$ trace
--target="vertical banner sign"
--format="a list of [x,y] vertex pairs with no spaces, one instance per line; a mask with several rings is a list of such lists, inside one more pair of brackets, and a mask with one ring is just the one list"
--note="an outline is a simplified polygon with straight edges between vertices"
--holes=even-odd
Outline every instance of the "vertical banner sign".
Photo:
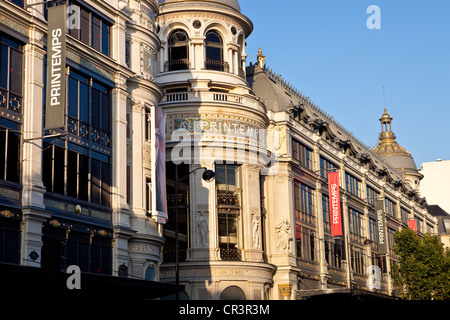
[[341,212],[340,197],[339,176],[339,172],[329,172],[328,175],[329,199],[330,207],[331,237],[338,236],[342,236],[342,223]]
[[414,230],[417,234],[417,225],[416,220],[412,219],[410,220],[408,220],[408,226],[409,228]]
[[47,44],[47,70],[46,93],[46,103],[45,130],[64,127],[65,123],[66,88],[66,74],[65,70],[66,58],[66,27],[67,7],[65,4],[48,8],[48,21]]
[[378,254],[387,254],[386,229],[386,224],[384,208],[384,201],[382,200],[376,200],[375,203],[375,209],[376,221],[378,240]]
[[165,164],[165,129],[166,117],[165,112],[160,106],[155,106],[151,111],[152,132],[151,133],[151,144],[152,148],[151,153],[152,158],[151,167],[151,176],[153,188],[152,189],[152,217],[159,223],[165,224],[168,218],[167,211],[166,183]]

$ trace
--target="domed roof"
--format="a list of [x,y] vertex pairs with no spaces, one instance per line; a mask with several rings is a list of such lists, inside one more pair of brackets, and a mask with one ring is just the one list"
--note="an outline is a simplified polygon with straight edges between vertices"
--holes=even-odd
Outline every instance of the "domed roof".
[[186,0],[158,0],[158,1],[160,5],[165,4],[179,2],[198,2],[215,3],[227,6],[239,12],[241,12],[240,5],[238,1],[239,0]]
[[380,119],[382,130],[379,136],[379,143],[373,150],[378,156],[384,160],[393,167],[400,170],[407,171],[412,171],[417,172],[417,167],[413,158],[409,152],[403,147],[399,145],[396,141],[396,137],[391,128],[391,122],[393,118],[388,114],[386,109],[384,109],[384,112]]

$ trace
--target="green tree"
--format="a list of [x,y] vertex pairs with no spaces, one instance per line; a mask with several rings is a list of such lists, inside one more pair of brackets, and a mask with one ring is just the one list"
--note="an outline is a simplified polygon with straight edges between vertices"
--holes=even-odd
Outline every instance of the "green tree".
[[391,275],[393,279],[395,288],[403,299],[412,300],[431,300],[429,299],[441,300],[450,299],[450,251],[444,248],[438,237],[427,234],[420,238],[413,229],[404,229],[394,234],[394,252],[399,258],[398,264],[392,265]]

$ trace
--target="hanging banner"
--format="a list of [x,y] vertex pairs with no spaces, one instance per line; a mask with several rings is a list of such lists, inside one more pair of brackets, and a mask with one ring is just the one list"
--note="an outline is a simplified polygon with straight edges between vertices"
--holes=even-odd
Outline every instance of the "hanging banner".
[[417,233],[417,223],[415,219],[410,219],[412,220],[408,220],[408,227],[412,229]]
[[48,20],[47,43],[47,69],[46,92],[45,130],[65,127],[66,93],[66,40],[67,8],[66,3],[62,5],[54,6],[48,8]]
[[342,236],[342,223],[341,212],[340,197],[339,176],[339,172],[329,172],[328,175],[329,199],[330,209],[331,236]]
[[383,255],[383,254],[387,254],[386,229],[386,224],[384,208],[384,201],[382,200],[375,200],[375,207],[376,223],[377,227],[378,243],[378,254]]
[[165,129],[166,117],[165,112],[160,106],[155,106],[151,111],[151,121],[152,125],[151,130],[151,147],[152,145],[151,155],[152,159],[151,164],[151,176],[153,188],[152,189],[152,216],[158,223],[165,224],[168,218],[166,188],[165,157]]

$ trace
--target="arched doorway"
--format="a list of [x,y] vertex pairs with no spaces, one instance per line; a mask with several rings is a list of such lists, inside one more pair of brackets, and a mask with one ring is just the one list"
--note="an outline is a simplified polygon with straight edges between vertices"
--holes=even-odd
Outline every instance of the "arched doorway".
[[220,300],[246,300],[246,298],[244,292],[237,286],[231,286],[229,287],[228,287],[222,292],[220,296]]

